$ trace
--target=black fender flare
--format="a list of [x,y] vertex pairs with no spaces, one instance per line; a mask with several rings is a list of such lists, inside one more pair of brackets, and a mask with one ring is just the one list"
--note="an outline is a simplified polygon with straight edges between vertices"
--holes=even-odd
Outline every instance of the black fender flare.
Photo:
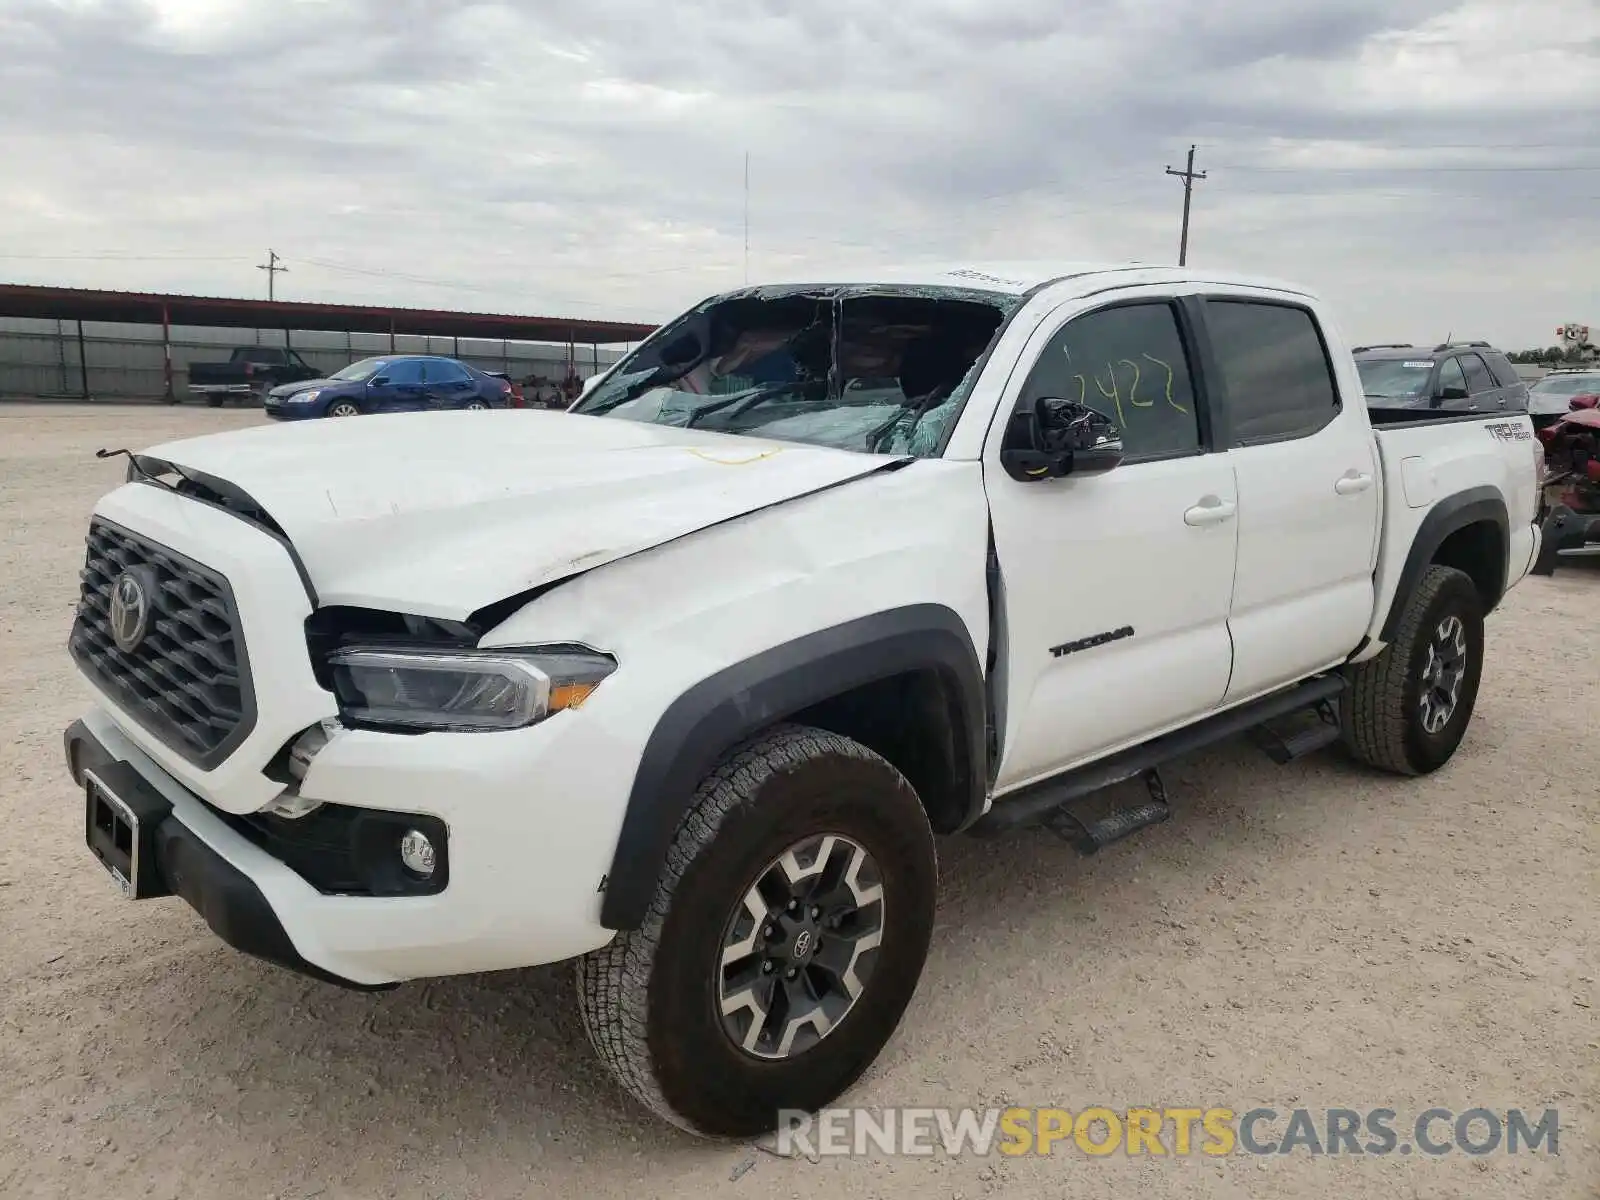
[[[1424,518],[1410,547],[1379,636],[1385,642],[1393,642],[1402,618],[1406,600],[1418,585],[1422,576],[1447,538],[1466,526],[1486,521],[1493,523],[1500,531],[1502,555],[1508,554],[1510,545],[1509,517],[1503,495],[1492,486],[1480,486],[1451,495],[1438,502]],[[1503,596],[1508,566],[1502,561],[1499,568],[1498,584],[1485,607],[1486,612],[1492,610]]]
[[750,736],[812,706],[866,684],[919,670],[935,671],[953,700],[959,752],[968,756],[964,782],[968,807],[963,826],[981,815],[986,794],[986,696],[981,665],[966,624],[952,608],[932,603],[901,607],[859,618],[786,642],[722,670],[689,688],[660,716],[643,749],[603,892],[600,923],[611,930],[637,929],[642,924],[658,884],[669,846],[699,784],[727,751]]

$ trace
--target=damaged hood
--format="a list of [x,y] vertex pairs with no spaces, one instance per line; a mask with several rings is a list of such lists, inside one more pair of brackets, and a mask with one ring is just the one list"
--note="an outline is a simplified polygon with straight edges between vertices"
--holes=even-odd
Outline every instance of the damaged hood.
[[904,459],[560,412],[500,411],[402,414],[262,427],[163,444],[140,454],[232,484],[253,499],[293,542],[322,605],[353,605],[459,620],[484,606],[739,516],[885,469]]

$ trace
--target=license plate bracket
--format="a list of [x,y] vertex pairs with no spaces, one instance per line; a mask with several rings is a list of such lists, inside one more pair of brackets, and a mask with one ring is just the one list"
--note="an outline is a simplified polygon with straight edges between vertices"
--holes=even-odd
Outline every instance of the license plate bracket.
[[158,866],[155,851],[157,826],[171,813],[171,804],[145,782],[129,764],[119,761],[101,764],[83,771],[86,844],[114,881],[124,897],[131,900],[156,898],[172,894]]

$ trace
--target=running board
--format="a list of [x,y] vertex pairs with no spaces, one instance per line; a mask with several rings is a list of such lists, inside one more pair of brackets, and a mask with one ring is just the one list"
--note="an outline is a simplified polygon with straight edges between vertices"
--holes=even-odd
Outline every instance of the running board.
[[991,810],[971,826],[972,835],[988,838],[1017,828],[1044,823],[1067,804],[1111,786],[1131,780],[1176,759],[1247,732],[1266,722],[1306,709],[1314,709],[1342,694],[1347,684],[1341,673],[1317,677],[1223,712],[1085,766],[1064,773],[997,800]]
[[1045,819],[1047,827],[1074,846],[1082,855],[1087,856],[1146,827],[1164,822],[1170,818],[1171,810],[1160,774],[1155,768],[1144,773],[1144,779],[1151,798],[1146,803],[1117,810],[1097,820],[1089,822],[1082,821],[1066,807],[1058,808]]
[[1333,744],[1341,738],[1341,731],[1336,710],[1330,701],[1323,701],[1316,706],[1318,723],[1296,733],[1283,735],[1265,723],[1256,729],[1256,739],[1262,750],[1279,765],[1286,765]]

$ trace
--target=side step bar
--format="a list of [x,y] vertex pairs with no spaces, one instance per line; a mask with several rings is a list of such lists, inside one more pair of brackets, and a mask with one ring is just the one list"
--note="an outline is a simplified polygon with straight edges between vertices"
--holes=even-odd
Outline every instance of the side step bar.
[[1085,823],[1063,806],[1046,817],[1045,823],[1052,831],[1070,843],[1082,854],[1087,856],[1146,827],[1166,821],[1172,816],[1164,785],[1158,770],[1152,768],[1143,774],[1151,799],[1144,804],[1117,810],[1095,821]]
[[1285,765],[1329,746],[1340,739],[1341,733],[1337,712],[1330,701],[1324,700],[1315,706],[1319,722],[1297,733],[1284,736],[1267,724],[1260,725],[1254,734],[1260,747],[1277,765]]
[[[1067,804],[1098,791],[1148,773],[1166,763],[1232,737],[1244,734],[1268,721],[1307,709],[1316,709],[1342,694],[1347,682],[1341,673],[1317,677],[1206,719],[1004,797],[968,830],[975,836],[994,836],[1017,828],[1049,822]],[[1166,808],[1164,789],[1157,798],[1153,787],[1151,805],[1141,806],[1139,812],[1156,804]],[[1133,828],[1163,820],[1166,816],[1154,816]],[[1120,819],[1122,814],[1113,814],[1106,822]]]

